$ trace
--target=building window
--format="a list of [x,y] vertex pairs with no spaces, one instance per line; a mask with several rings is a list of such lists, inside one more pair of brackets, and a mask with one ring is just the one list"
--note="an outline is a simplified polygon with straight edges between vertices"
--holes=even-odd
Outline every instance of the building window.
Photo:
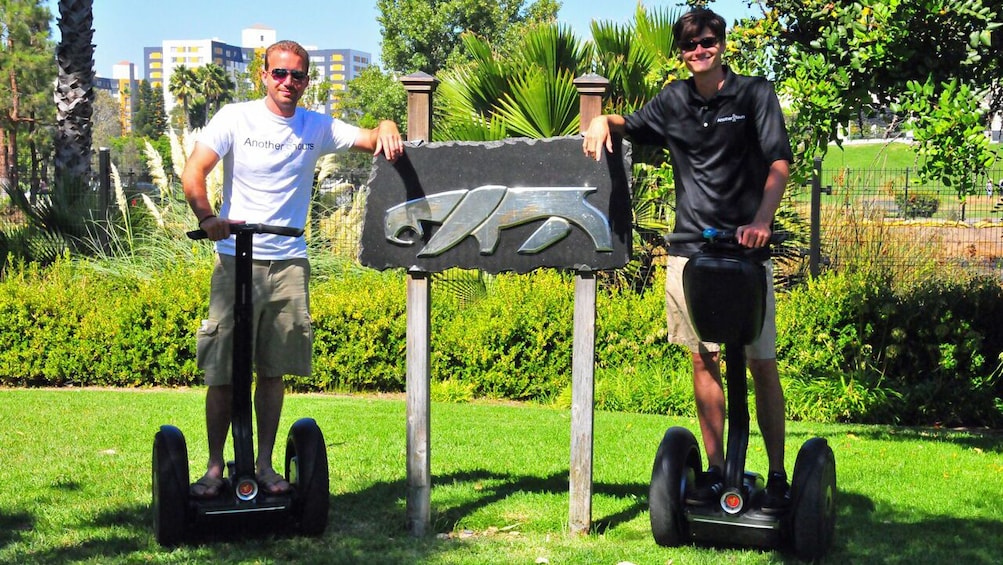
[[337,54],[332,54],[331,59],[333,61],[343,61],[345,57],[341,54],[335,53]]

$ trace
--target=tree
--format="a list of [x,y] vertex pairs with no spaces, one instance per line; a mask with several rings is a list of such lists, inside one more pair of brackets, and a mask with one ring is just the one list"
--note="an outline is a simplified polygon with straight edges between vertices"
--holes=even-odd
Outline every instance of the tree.
[[251,58],[247,63],[246,71],[239,76],[236,83],[234,99],[238,101],[245,101],[263,98],[266,94],[266,88],[260,77],[264,66],[265,48],[255,48],[254,53]]
[[92,134],[91,129],[92,106],[94,98],[93,27],[92,0],[59,0],[60,17],[58,22],[61,38],[56,50],[56,59],[58,70],[56,89],[54,97],[57,108],[57,127],[55,164],[57,179],[80,179],[89,177]]
[[347,91],[341,98],[339,108],[342,117],[366,128],[375,128],[381,119],[389,119],[400,125],[401,129],[406,129],[406,116],[407,94],[402,84],[395,76],[385,73],[376,65],[371,65],[365,69],[347,85]]
[[167,127],[167,118],[164,107],[163,89],[153,89],[148,81],[144,80],[139,82],[138,101],[138,108],[133,117],[133,131],[137,135],[151,139],[156,139],[165,134]]
[[191,123],[189,109],[198,94],[196,72],[184,65],[179,65],[173,69],[168,87],[170,92],[181,105],[183,120],[182,129],[187,129]]
[[[51,15],[40,0],[0,0],[0,75],[4,85],[0,88],[0,182],[11,188],[17,188],[19,181],[18,166],[18,137],[26,126],[29,131],[29,144],[35,139],[38,121],[51,111],[51,104],[45,103],[56,71],[51,60],[52,45],[48,38]],[[32,168],[36,170],[38,159],[33,148]]]
[[501,46],[515,42],[525,27],[554,21],[561,3],[555,0],[535,0],[526,8],[524,0],[378,0],[377,5],[383,38],[382,61],[389,71],[404,74],[420,71],[433,75],[441,69],[469,58],[460,37],[465,32],[471,32],[496,42]]
[[210,117],[225,103],[232,99],[235,88],[235,84],[222,66],[211,63],[198,68],[194,72],[197,93],[205,102],[203,110],[202,123],[207,123]]
[[[869,0],[760,0],[764,18],[745,27],[746,37],[768,38],[770,74],[776,76],[781,92],[791,102],[794,118],[789,127],[798,146],[795,179],[804,179],[814,157],[824,155],[830,141],[837,140],[837,127],[866,113],[880,111],[899,100],[900,117],[919,116],[933,108],[951,107],[978,108],[978,104],[957,97],[970,97],[980,102],[986,89],[998,79],[999,64],[989,64],[999,58],[991,44],[992,31],[998,28],[1000,0]],[[991,158],[983,149],[969,145],[972,162],[948,163],[949,152],[930,150],[926,157],[941,161],[939,165],[924,169],[956,187],[972,186],[960,178],[971,171],[964,168]],[[944,127],[918,127],[925,137],[917,140],[930,148],[958,142],[978,144],[979,125],[955,123],[948,138],[938,134]],[[951,112],[939,112],[940,118],[947,118]]]
[[119,104],[111,93],[99,89],[95,94],[95,98],[93,106],[93,118],[92,141],[98,147],[109,147],[112,139],[123,135],[121,124],[118,118],[119,112]]

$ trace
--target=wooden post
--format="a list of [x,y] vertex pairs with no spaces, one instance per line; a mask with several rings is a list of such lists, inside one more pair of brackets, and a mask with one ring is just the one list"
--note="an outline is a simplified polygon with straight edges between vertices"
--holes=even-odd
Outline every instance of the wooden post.
[[430,274],[422,272],[409,272],[407,278],[406,337],[406,364],[407,476],[406,521],[409,531],[415,536],[423,536],[427,531],[430,521],[431,474],[430,469],[430,305]]
[[579,272],[575,280],[573,330],[572,389],[569,497],[569,528],[572,533],[588,534],[591,524],[591,510],[593,453],[594,357],[596,306],[596,281],[594,272]]
[[432,129],[432,95],[438,84],[438,79],[424,72],[418,72],[400,78],[407,92],[407,137],[408,141],[431,141]]
[[603,99],[609,87],[609,81],[603,77],[592,73],[581,76],[573,81],[580,95],[580,132],[583,133],[587,130],[590,123],[594,118],[602,114]]
[[[575,279],[572,374],[572,397],[569,496],[569,530],[576,534],[587,534],[591,526],[591,510],[593,455],[595,323],[596,317],[596,282],[595,273],[590,271],[579,271]],[[592,119],[601,114],[603,97],[610,82],[594,73],[577,78],[574,82],[580,94],[580,131],[584,133]]]
[[[406,378],[407,474],[406,525],[413,536],[425,536],[430,524],[431,473],[430,468],[430,388],[431,278],[428,272],[409,271],[407,277],[406,331]],[[416,73],[402,78],[401,81],[408,93],[408,113],[407,136],[408,141],[430,140],[432,123],[432,94],[439,81],[426,73]]]

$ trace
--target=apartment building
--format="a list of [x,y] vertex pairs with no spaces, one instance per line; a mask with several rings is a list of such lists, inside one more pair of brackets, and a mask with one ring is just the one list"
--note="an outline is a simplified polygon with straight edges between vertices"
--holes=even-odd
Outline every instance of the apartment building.
[[[241,46],[234,46],[215,39],[197,40],[166,40],[158,47],[144,47],[144,60],[145,76],[152,86],[164,90],[165,110],[169,113],[177,103],[169,89],[171,76],[176,68],[182,65],[190,69],[213,63],[224,68],[236,82],[247,79],[246,74],[248,66],[255,56],[255,50],[266,47],[277,40],[276,30],[260,25],[254,25],[241,31]],[[322,49],[312,46],[304,46],[310,55],[311,67],[316,70],[316,82],[320,83],[326,80],[331,84],[330,95],[326,101],[315,106],[315,110],[330,113],[340,93],[345,91],[349,82],[371,64],[371,54],[351,49]]]
[[213,39],[203,40],[164,40],[160,47],[144,47],[144,64],[147,79],[153,88],[161,88],[164,94],[165,110],[169,115],[176,102],[169,88],[171,78],[175,70],[181,66],[192,69],[211,64],[215,64],[223,68],[236,81],[246,70],[248,61],[242,48]]

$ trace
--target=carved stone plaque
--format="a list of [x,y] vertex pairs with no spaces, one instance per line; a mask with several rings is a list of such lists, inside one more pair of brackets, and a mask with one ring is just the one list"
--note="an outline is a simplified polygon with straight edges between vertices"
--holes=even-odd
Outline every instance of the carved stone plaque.
[[445,142],[406,147],[405,155],[394,163],[378,158],[370,184],[360,251],[361,264],[378,269],[397,268],[436,273],[452,267],[475,269],[496,273],[505,271],[524,272],[545,267],[592,271],[615,269],[626,265],[631,255],[631,212],[629,190],[629,145],[624,143],[598,163],[583,156],[581,136],[543,139],[511,139],[494,142]]

